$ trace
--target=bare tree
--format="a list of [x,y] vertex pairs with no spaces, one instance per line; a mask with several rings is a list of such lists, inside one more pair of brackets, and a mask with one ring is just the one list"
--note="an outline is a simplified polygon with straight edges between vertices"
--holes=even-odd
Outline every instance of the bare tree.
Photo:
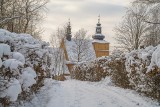
[[48,0],[1,0],[0,3],[0,27],[8,30],[12,32],[21,33],[27,33],[31,34],[35,37],[39,38],[40,32],[41,34],[41,28],[40,30],[37,26],[39,22],[43,19],[43,13],[45,12],[46,8],[47,7],[45,7],[48,2]]
[[[149,33],[146,35],[145,45],[147,46],[152,45],[153,46],[157,46],[160,42],[160,24],[148,24],[149,27],[148,28]],[[147,19],[151,20],[156,23],[160,22],[160,21],[159,19],[160,15],[159,7],[155,7],[149,11],[148,14],[149,18]]]
[[78,30],[74,36],[73,40],[74,44],[72,48],[73,51],[75,56],[73,56],[75,60],[76,59],[77,62],[80,62],[85,60],[85,61],[89,60],[90,56],[89,55],[89,47],[90,49],[89,44],[89,40],[87,40],[87,34],[86,36],[87,31],[82,28],[81,30],[80,28],[79,32]]
[[150,4],[160,3],[160,1],[158,0],[136,0],[135,2],[141,3],[145,3]]
[[56,75],[63,74],[65,70],[64,66],[65,68],[65,58],[63,49],[60,48],[61,42],[62,42],[62,38],[64,38],[66,30],[66,29],[65,25],[63,28],[58,28],[56,32],[56,34],[55,32],[52,36],[51,34],[50,42],[53,48],[54,48],[54,52],[53,56],[55,64],[54,62],[54,75]]
[[136,49],[137,49],[143,44],[145,35],[146,35],[147,31],[148,28],[147,23],[144,22],[143,19],[146,18],[147,13],[146,12],[146,7],[142,5],[133,5],[133,6],[127,9],[127,11],[126,15],[123,20],[121,24],[120,22],[120,25],[115,28],[116,36],[117,36],[116,39],[118,42],[123,48],[128,50],[129,51]]
[[51,45],[55,48],[60,47],[61,42],[64,37],[65,39],[66,31],[66,27],[65,24],[62,28],[58,28],[56,32],[56,34],[55,32],[52,36],[51,34],[50,41]]
[[[136,0],[132,3],[134,4],[138,4],[136,5],[141,4],[146,4],[144,5],[148,6],[148,10],[151,10],[155,9],[155,8],[159,9],[160,5],[160,0]],[[148,23],[149,24],[160,24],[160,21],[156,21],[156,22],[151,19],[149,20],[145,18],[144,17],[144,22]],[[153,11],[149,11],[151,12]]]
[[[148,32],[150,33],[146,34],[144,45],[147,46],[151,45],[154,46],[158,45],[160,42],[160,34],[159,36],[160,30],[160,19],[159,21],[160,14],[160,10],[159,12],[160,6],[160,1],[158,0],[137,0],[134,2],[132,3],[136,5],[142,4],[146,5],[148,8],[147,10],[146,8],[147,16],[148,17],[144,17],[143,20],[144,22],[148,24]],[[141,14],[138,15],[141,17]]]

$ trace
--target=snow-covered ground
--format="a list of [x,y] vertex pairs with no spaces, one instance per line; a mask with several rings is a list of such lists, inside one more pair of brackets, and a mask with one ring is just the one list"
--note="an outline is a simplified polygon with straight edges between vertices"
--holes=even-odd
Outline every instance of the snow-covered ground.
[[31,102],[26,104],[25,107],[158,107],[158,104],[150,99],[139,95],[134,91],[126,89],[124,89],[112,86],[111,83],[105,81],[97,82],[99,83],[89,82],[79,81],[75,80],[59,81],[47,80],[45,85],[40,92]]

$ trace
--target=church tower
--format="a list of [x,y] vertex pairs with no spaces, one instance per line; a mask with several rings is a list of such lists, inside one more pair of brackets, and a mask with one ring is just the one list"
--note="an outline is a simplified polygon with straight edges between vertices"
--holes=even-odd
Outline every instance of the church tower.
[[102,40],[106,37],[103,35],[102,34],[102,29],[100,21],[100,15],[98,16],[99,18],[98,19],[98,23],[97,23],[95,35],[92,36],[93,39]]
[[100,14],[98,17],[98,22],[96,27],[96,31],[94,35],[92,36],[93,40],[92,42],[96,55],[97,59],[99,57],[105,56],[109,56],[109,42],[105,41],[104,39],[105,37],[102,33],[102,29],[100,21]]
[[69,41],[71,41],[71,36],[72,38],[71,31],[70,18],[69,21],[67,25],[66,34],[66,39]]

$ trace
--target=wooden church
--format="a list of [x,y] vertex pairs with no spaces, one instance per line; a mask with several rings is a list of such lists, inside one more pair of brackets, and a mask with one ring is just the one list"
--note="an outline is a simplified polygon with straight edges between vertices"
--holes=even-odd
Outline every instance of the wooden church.
[[[94,35],[91,37],[93,38],[90,42],[90,54],[92,51],[92,55],[90,55],[88,56],[92,58],[90,59],[95,59],[99,57],[105,56],[109,56],[109,42],[108,42],[104,40],[105,36],[102,33],[102,29],[100,21],[100,15],[98,21],[96,28],[96,31]],[[74,45],[73,40],[71,40],[75,38],[72,38],[71,29],[71,27],[70,20],[67,26],[66,37],[67,38],[62,39],[61,46],[59,46],[63,49],[66,61],[66,64],[68,68],[68,69],[70,73],[73,67],[76,63],[74,60],[74,58],[71,58],[75,55],[71,52],[71,48],[73,47],[70,47],[70,44]],[[84,59],[87,59],[88,55],[87,57]]]

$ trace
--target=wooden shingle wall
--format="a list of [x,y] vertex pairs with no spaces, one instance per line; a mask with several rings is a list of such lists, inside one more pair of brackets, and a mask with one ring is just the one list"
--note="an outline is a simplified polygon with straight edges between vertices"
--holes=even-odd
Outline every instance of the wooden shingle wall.
[[97,59],[99,57],[105,56],[109,56],[109,43],[100,43],[94,42],[93,44],[92,42],[96,55]]

